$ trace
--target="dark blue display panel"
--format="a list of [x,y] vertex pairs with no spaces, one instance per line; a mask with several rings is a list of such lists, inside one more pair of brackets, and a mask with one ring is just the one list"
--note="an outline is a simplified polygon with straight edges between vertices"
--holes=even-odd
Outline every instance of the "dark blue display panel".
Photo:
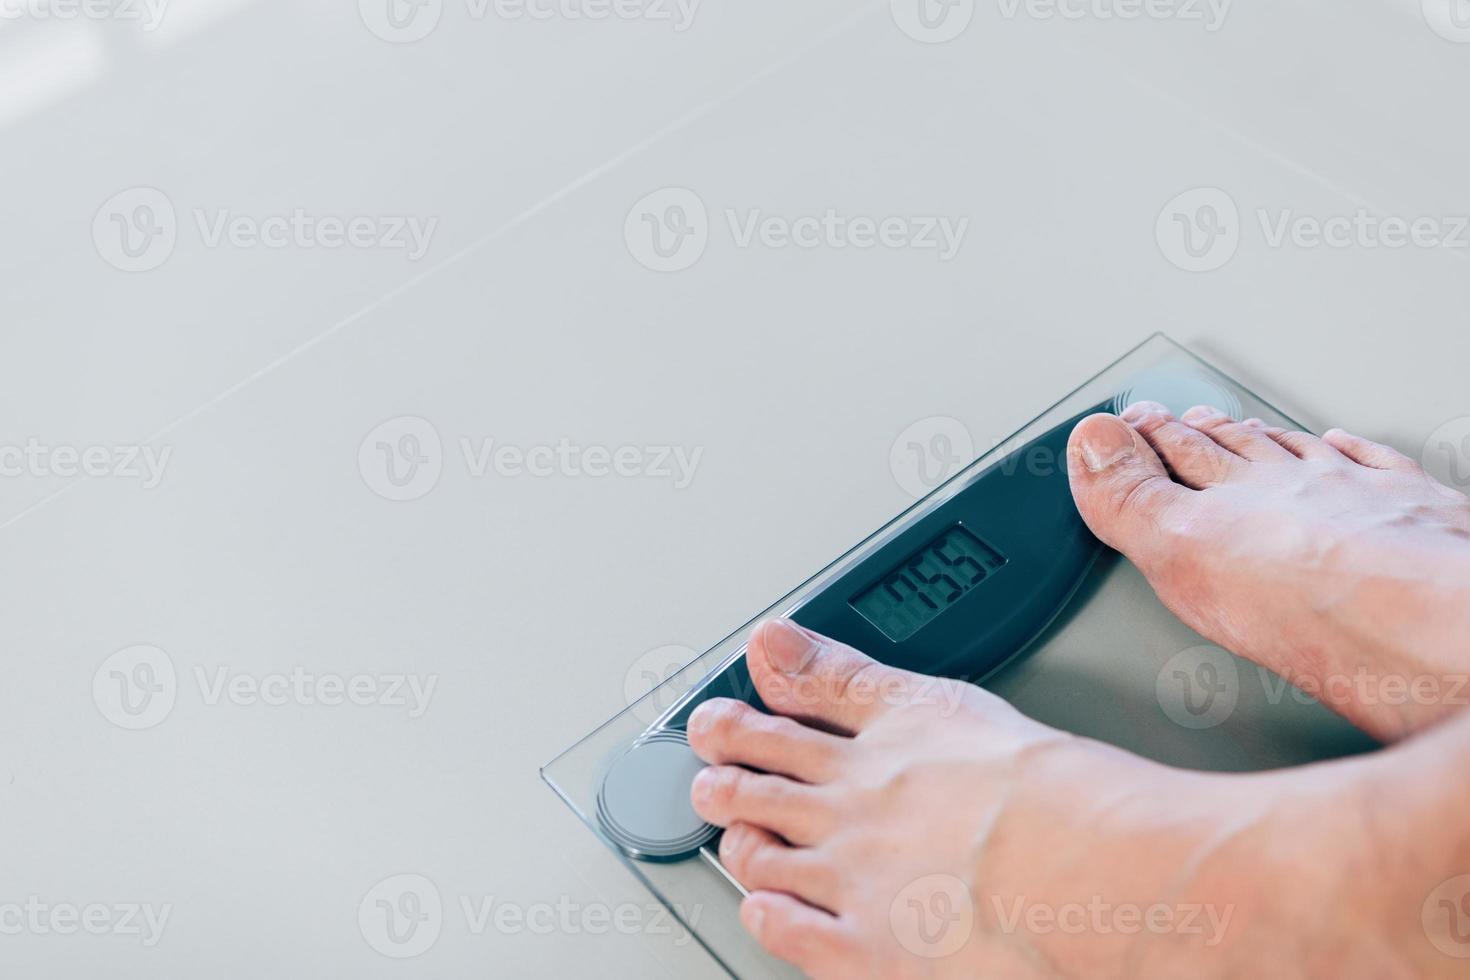
[[[790,614],[797,623],[852,646],[892,666],[938,676],[980,681],[1019,653],[1047,627],[1066,604],[1104,547],[1088,530],[1073,501],[1066,467],[1066,449],[1073,427],[1091,412],[1110,409],[1110,402],[1071,418],[990,466],[962,491],[918,520]],[[695,705],[713,697],[734,697],[760,705],[742,656],[678,707],[664,722],[682,726]]]

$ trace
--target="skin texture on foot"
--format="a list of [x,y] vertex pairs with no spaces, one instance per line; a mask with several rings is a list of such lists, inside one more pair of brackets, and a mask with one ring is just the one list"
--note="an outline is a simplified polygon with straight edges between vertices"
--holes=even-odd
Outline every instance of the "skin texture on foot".
[[1090,529],[1140,568],[1165,605],[1206,638],[1285,677],[1381,740],[1392,741],[1438,721],[1470,700],[1467,646],[1470,635],[1470,498],[1435,482],[1413,461],[1394,450],[1336,429],[1319,437],[1269,427],[1258,420],[1236,421],[1209,407],[1197,407],[1176,420],[1162,405],[1145,402],[1131,406],[1120,418],[1102,414],[1085,419],[1073,433],[1068,454],[1074,497]]
[[[713,700],[690,717],[690,743],[709,765],[690,793],[700,815],[725,828],[720,858],[751,893],[742,906],[742,922],[767,950],[816,978],[1333,976],[1385,978],[1454,974],[1461,963],[1439,956],[1419,930],[1418,906],[1453,861],[1470,860],[1463,848],[1448,859],[1430,835],[1401,825],[1417,816],[1444,826],[1443,805],[1419,777],[1432,760],[1369,761],[1338,763],[1271,774],[1221,775],[1177,771],[1033,722],[978,687],[897,671],[784,620],[758,626],[747,649],[752,677],[770,716],[737,701]],[[1377,812],[1390,778],[1417,787],[1415,806]],[[1419,850],[1381,846],[1372,836],[1392,829]]]

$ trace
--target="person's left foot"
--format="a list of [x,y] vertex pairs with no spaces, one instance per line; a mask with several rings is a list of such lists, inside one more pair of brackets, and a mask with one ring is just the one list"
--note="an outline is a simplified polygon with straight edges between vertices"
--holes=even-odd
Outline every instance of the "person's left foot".
[[1263,922],[1310,940],[1295,887],[1341,887],[1298,870],[1318,865],[1331,877],[1344,862],[1315,858],[1351,845],[1331,815],[1349,808],[1322,802],[1341,785],[1329,767],[1293,771],[1291,777],[1210,775],[1172,770],[1035,723],[976,686],[902,672],[780,619],[760,625],[750,638],[748,661],[758,692],[774,716],[723,698],[702,705],[689,720],[690,743],[710,766],[694,781],[692,801],[702,817],[726,829],[719,852],[729,871],[751,892],[742,907],[743,922],[767,950],[815,977],[904,976],[1209,976],[1241,972]]

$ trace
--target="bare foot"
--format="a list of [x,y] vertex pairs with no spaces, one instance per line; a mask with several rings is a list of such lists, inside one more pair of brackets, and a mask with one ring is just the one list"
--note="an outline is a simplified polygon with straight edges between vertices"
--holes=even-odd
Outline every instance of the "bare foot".
[[692,714],[689,731],[695,751],[712,766],[696,779],[691,798],[702,817],[727,829],[719,849],[726,866],[752,893],[742,906],[743,922],[765,948],[815,977],[1105,977],[1281,975],[1279,935],[1294,949],[1322,940],[1302,966],[1336,970],[1335,975],[1394,976],[1395,961],[1318,935],[1323,923],[1357,929],[1355,909],[1323,916],[1324,903],[1336,909],[1364,862],[1342,858],[1358,852],[1360,808],[1345,804],[1337,769],[1309,769],[1282,776],[1230,776],[1176,771],[1032,722],[989,693],[956,681],[938,697],[932,679],[893,669],[784,620],[759,626],[749,644],[750,672],[771,716],[736,701],[712,700]]
[[1122,416],[1088,417],[1074,431],[1068,457],[1077,506],[1095,534],[1138,566],[1167,607],[1202,635],[1290,680],[1382,740],[1393,740],[1434,722],[1470,701],[1470,498],[1434,482],[1416,463],[1392,449],[1334,429],[1322,437],[1270,428],[1258,420],[1236,421],[1211,408],[1195,408],[1176,420],[1160,405],[1144,402],[1130,407]]

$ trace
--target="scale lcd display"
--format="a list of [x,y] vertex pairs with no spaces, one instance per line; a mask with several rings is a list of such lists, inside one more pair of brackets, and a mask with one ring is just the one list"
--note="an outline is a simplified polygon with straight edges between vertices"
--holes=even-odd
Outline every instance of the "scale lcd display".
[[1006,563],[1006,558],[972,533],[961,523],[947,529],[883,577],[874,585],[852,599],[849,604],[894,643],[904,642],[951,607]]

